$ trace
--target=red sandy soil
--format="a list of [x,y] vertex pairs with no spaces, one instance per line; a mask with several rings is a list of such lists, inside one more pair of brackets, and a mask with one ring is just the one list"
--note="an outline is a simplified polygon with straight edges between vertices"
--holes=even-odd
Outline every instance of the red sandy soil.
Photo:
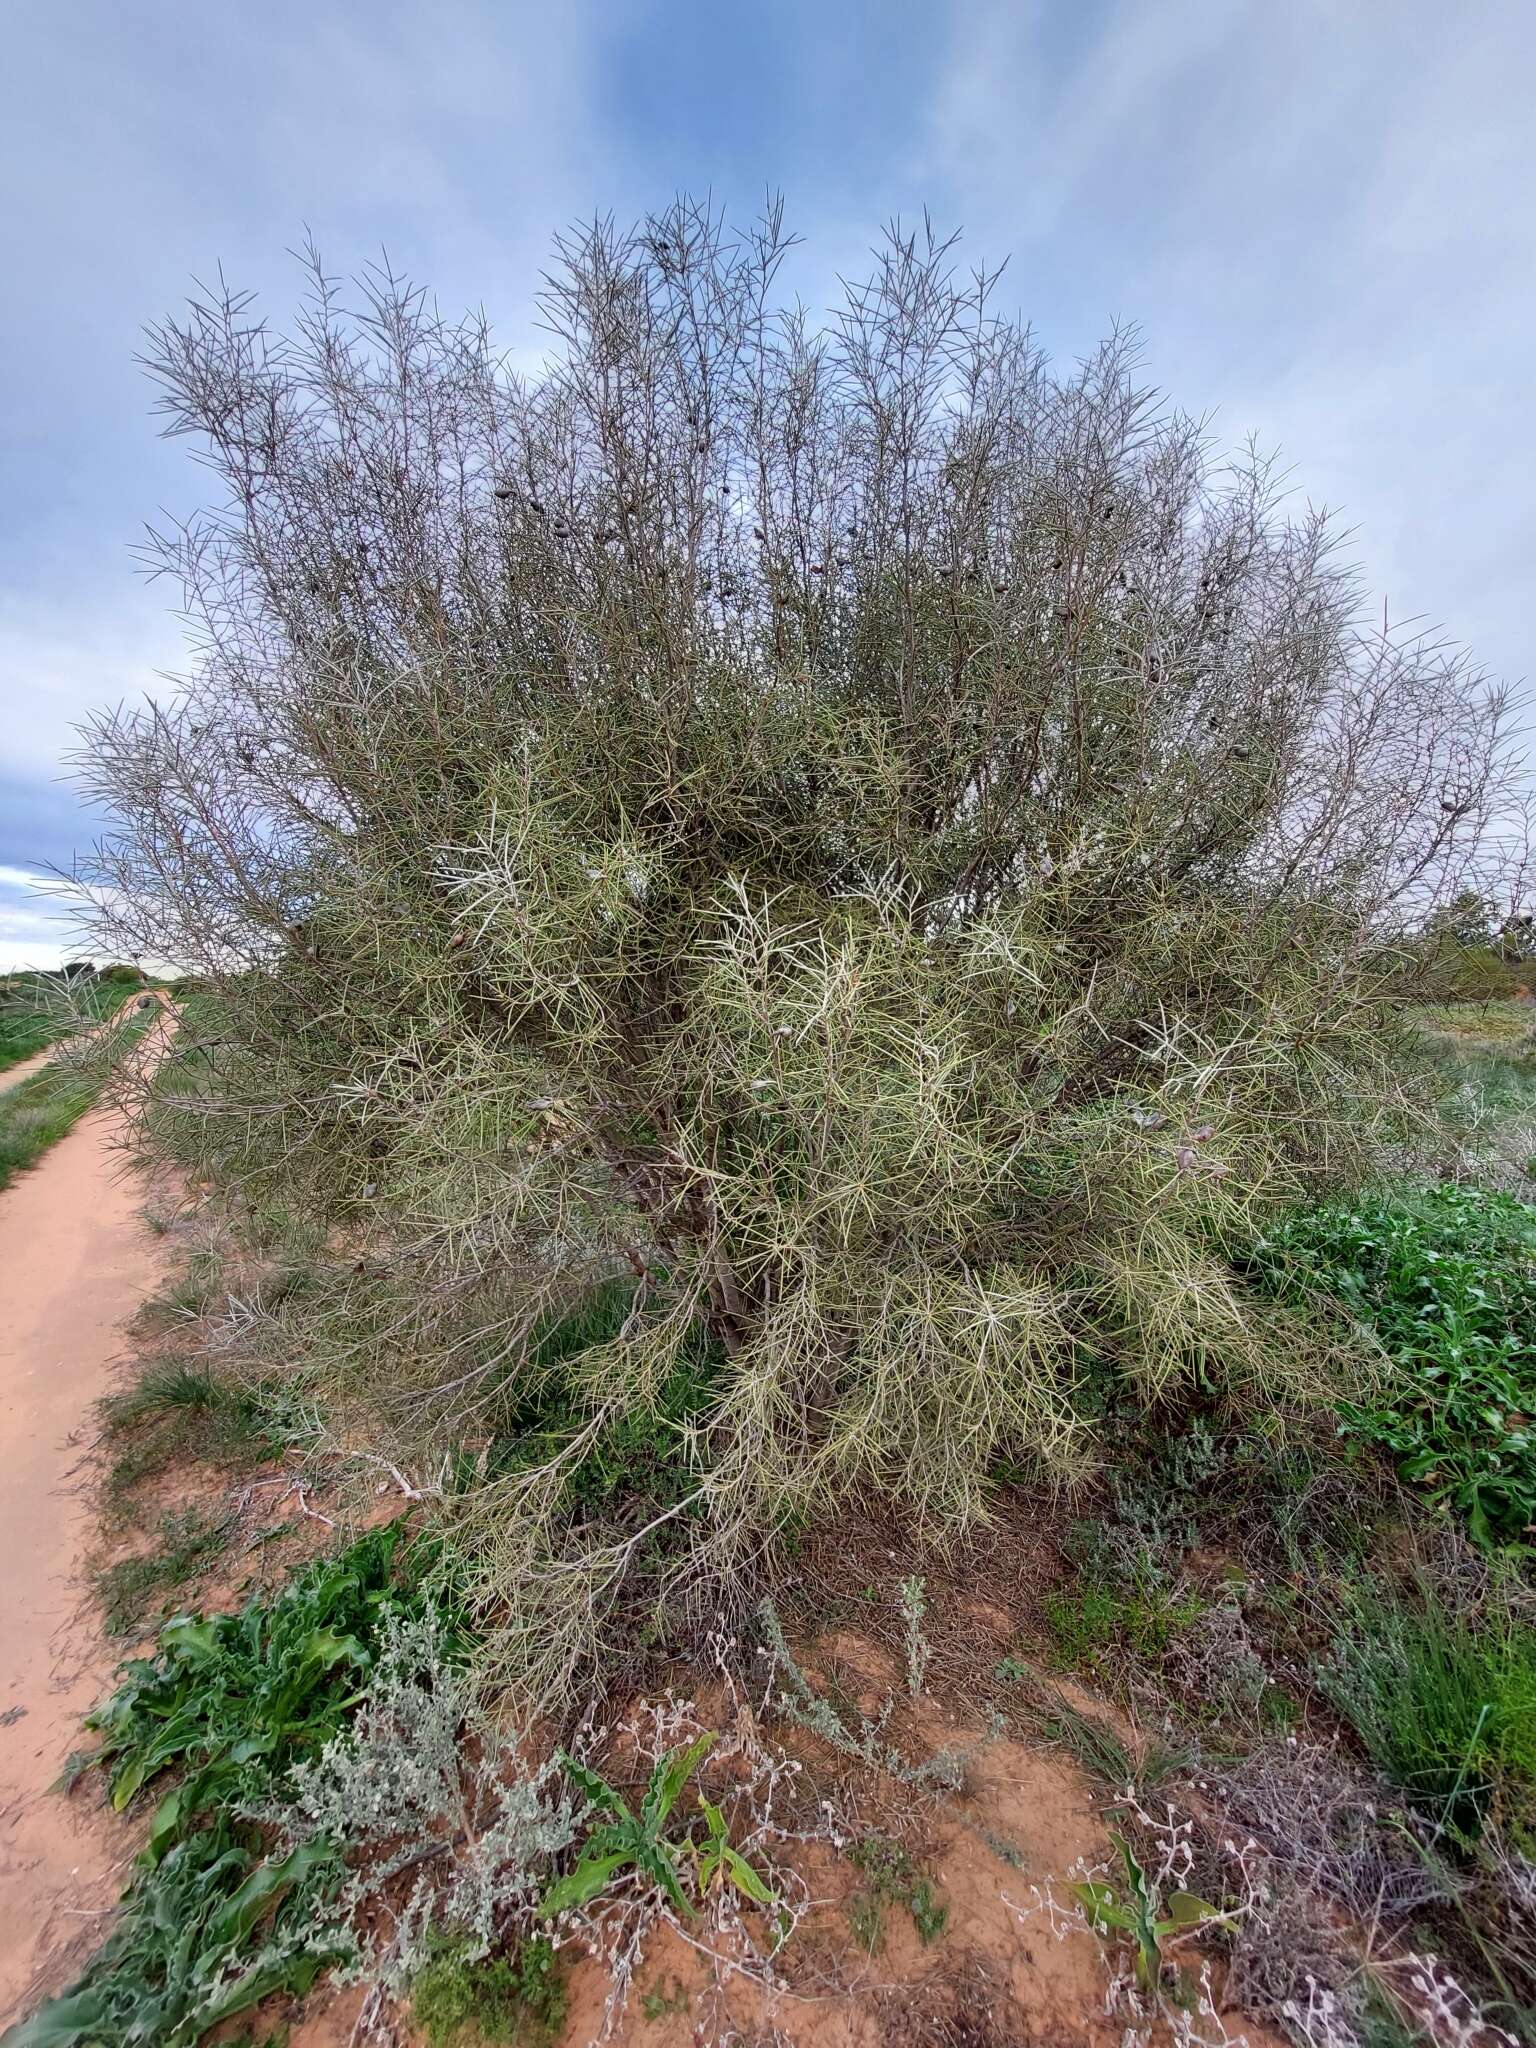
[[[0,1466],[5,1476],[0,1492],[0,1672],[0,2025],[60,1988],[101,1940],[132,1850],[95,1802],[68,1802],[52,1790],[66,1758],[81,1742],[80,1718],[105,1692],[115,1660],[78,1580],[94,1531],[81,1468],[95,1430],[94,1403],[109,1390],[120,1326],[159,1278],[159,1247],[137,1212],[143,1196],[114,1147],[115,1118],[106,1111],[91,1114],[0,1196]],[[0,1079],[1,1088],[28,1069],[14,1068]]]
[[[800,1850],[795,1858],[816,1903],[783,1954],[772,1990],[711,1970],[673,1928],[659,1928],[622,2013],[610,2013],[611,1980],[601,1962],[568,1951],[569,2010],[554,2048],[945,2048],[1121,2048],[1126,2022],[1105,2010],[1110,1971],[1103,1948],[1083,1924],[1055,1931],[1039,1897],[1048,1890],[1062,1903],[1073,1867],[1106,1857],[1106,1792],[1060,1754],[1005,1737],[978,1751],[959,1797],[934,1801],[902,1791],[877,1777],[855,1772],[846,1783],[866,1825],[887,1824],[914,1842],[917,1860],[949,1910],[942,1938],[924,1948],[899,1904],[884,1913],[883,1940],[871,1956],[854,1940],[848,1907],[862,1880],[826,1844]],[[289,2038],[291,2048],[351,2048],[363,1992],[322,1992],[303,2013]],[[881,1647],[842,1631],[812,1647],[868,1686],[857,1701],[868,1712],[903,1676]],[[930,1701],[902,1721],[918,1752],[965,1744],[982,1730]],[[1229,2012],[1224,2019],[1233,2048],[1287,2048],[1282,2038],[1260,2023]],[[392,2048],[419,2048],[423,2036],[400,2014],[385,2032]],[[1171,2031],[1160,2021],[1150,2030],[1154,2048],[1171,2048]]]

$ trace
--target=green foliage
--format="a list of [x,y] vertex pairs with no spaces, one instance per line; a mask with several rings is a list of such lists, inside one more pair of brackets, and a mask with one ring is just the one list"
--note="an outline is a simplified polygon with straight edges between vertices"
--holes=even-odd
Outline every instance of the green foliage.
[[[699,1472],[692,1431],[714,1403],[723,1355],[700,1327],[648,1405],[615,1414],[592,1434],[580,1457],[570,1462],[564,1486],[563,1503],[574,1511],[614,1510],[636,1500],[661,1508],[678,1508],[697,1495]],[[571,1311],[546,1318],[519,1359],[501,1407],[499,1432],[474,1477],[502,1478],[543,1464],[580,1433],[589,1409],[584,1396],[585,1354],[614,1343],[636,1309],[636,1283],[620,1280],[600,1286]]]
[[1523,999],[1423,1007],[1415,1013],[1415,1023],[1430,1037],[1472,1054],[1498,1053],[1518,1060],[1536,1054],[1536,1007]]
[[706,1895],[717,1880],[723,1880],[751,1902],[770,1907],[776,1904],[774,1895],[761,1875],[729,1841],[725,1819],[721,1809],[700,1793],[698,1803],[707,1827],[706,1841],[693,1847],[700,1890]]
[[1095,1669],[1128,1651],[1139,1659],[1154,1660],[1162,1656],[1178,1636],[1201,1612],[1202,1603],[1197,1592],[1168,1583],[1150,1564],[1136,1575],[1138,1583],[1123,1588],[1080,1577],[1067,1587],[1048,1594],[1043,1604],[1044,1617],[1060,1661],[1068,1669]]
[[688,1993],[680,1978],[672,1977],[670,1991],[659,1984],[647,1989],[642,1995],[641,2007],[645,2020],[653,2022],[666,2017],[687,2014],[690,2002]]
[[[1432,1165],[1452,1172],[1454,1177],[1528,1196],[1536,1176],[1536,1003],[1512,1001],[1448,1006],[1416,1014],[1421,1052],[1441,1134],[1430,1155]],[[1525,972],[1536,972],[1536,963],[1528,963]]]
[[91,1077],[49,1066],[0,1094],[0,1189],[8,1185],[15,1175],[29,1167],[70,1130],[94,1104],[100,1092],[99,1083]]
[[238,1615],[183,1616],[162,1627],[154,1654],[123,1665],[118,1687],[86,1724],[101,1738],[82,1766],[107,1772],[113,1809],[121,1810],[168,1770],[183,1774],[152,1817],[147,1854],[155,1862],[205,1813],[217,1807],[252,1805],[296,1762],[319,1754],[359,1698],[385,1618],[421,1609],[422,1595],[395,1582],[396,1527],[373,1529],[350,1548],[304,1565],[269,1602],[256,1595]]
[[137,1873],[113,1932],[80,1981],[6,2036],[7,2048],[191,2048],[211,2029],[280,1991],[301,1996],[338,1951],[315,1938],[337,1867],[326,1845],[311,1845],[279,1858],[263,1857],[259,1833],[225,1816],[183,1835],[152,1867]]
[[1492,1815],[1526,1836],[1536,1822],[1536,1629],[1495,1602],[1480,1615],[1456,1611],[1434,1596],[1411,1600],[1362,1583],[1355,1588],[1329,1662],[1317,1673],[1319,1688],[1356,1731],[1374,1762],[1430,1820],[1464,1842],[1476,1838]]
[[1106,1940],[1119,1936],[1131,1944],[1137,1981],[1144,1991],[1155,1991],[1163,1980],[1166,1943],[1220,1917],[1220,1908],[1188,1892],[1177,1891],[1162,1899],[1129,1845],[1121,1836],[1112,1835],[1126,1877],[1120,1887],[1099,1879],[1073,1884],[1070,1891],[1082,1906],[1094,1931]]
[[59,1035],[57,1023],[45,1013],[25,1010],[10,1011],[0,1010],[0,1072],[44,1050]]
[[888,1837],[872,1831],[851,1845],[847,1855],[864,1880],[863,1888],[849,1899],[847,1911],[856,1941],[871,1956],[882,1946],[886,1909],[894,1904],[907,1910],[921,1942],[926,1946],[940,1937],[948,1922],[948,1908],[928,1877],[915,1865],[907,1851]]
[[1479,1543],[1519,1540],[1536,1517],[1536,1211],[1509,1196],[1448,1183],[1408,1193],[1372,1195],[1296,1215],[1262,1240],[1257,1267],[1270,1284],[1327,1296],[1376,1337],[1393,1368],[1373,1399],[1340,1407],[1346,1429],[1393,1452],[1404,1475],[1464,1516]]
[[[710,1730],[657,1760],[637,1814],[596,1772],[562,1751],[559,1760],[566,1774],[594,1811],[611,1815],[612,1819],[591,1831],[572,1870],[549,1887],[539,1907],[545,1919],[581,1907],[596,1897],[621,1872],[630,1868],[659,1889],[676,1911],[693,1918],[695,1909],[684,1891],[677,1848],[666,1839],[666,1824],[680,1794],[718,1737]],[[723,1859],[723,1822],[717,1831],[718,1811],[710,1823],[710,1845],[700,1856],[714,1855],[714,1868],[724,1867],[739,1889],[745,1889]],[[755,1880],[757,1874],[732,1850],[735,1865]]]
[[566,1993],[556,1952],[547,1938],[533,1935],[507,1954],[476,1958],[461,1944],[442,1945],[411,1981],[411,2009],[431,2048],[467,2048],[467,2044],[487,2043],[489,2048],[535,2048],[555,2037],[565,2017]]
[[1375,1981],[1371,1979],[1366,1986],[1364,2008],[1353,2023],[1360,2048],[1435,2048],[1434,2036],[1406,2019]]
[[176,1357],[151,1361],[130,1387],[107,1398],[100,1406],[113,1449],[107,1484],[107,1504],[122,1514],[135,1488],[155,1474],[201,1462],[232,1471],[262,1463],[311,1431],[311,1420],[289,1387],[271,1383],[232,1385],[201,1366]]
[[129,1013],[104,1024],[94,1037],[66,1048],[44,1068],[0,1092],[0,1189],[41,1157],[93,1107],[124,1057],[143,1036],[149,1020]]
[[341,1881],[337,1847],[322,1835],[279,1854],[266,1849],[260,1831],[234,1818],[268,1803],[294,1766],[320,1756],[357,1704],[389,1620],[422,1611],[422,1595],[395,1572],[398,1530],[379,1527],[345,1550],[305,1565],[269,1603],[254,1597],[238,1615],[182,1616],[161,1629],[154,1654],[121,1666],[118,1687],[86,1724],[101,1737],[96,1750],[74,1762],[75,1773],[99,1769],[107,1773],[112,1807],[121,1812],[171,1772],[179,1775],[154,1810],[118,1926],[77,1986],[40,2010],[20,2036],[26,2048],[180,2048],[275,1990],[304,1991],[346,1941],[321,1910]]
[[1050,1740],[1062,1744],[1084,1768],[1120,1790],[1131,1786],[1140,1790],[1154,1788],[1187,1763],[1187,1759],[1154,1737],[1128,1747],[1100,1714],[1083,1714],[1053,1688],[1042,1696],[1041,1732]]

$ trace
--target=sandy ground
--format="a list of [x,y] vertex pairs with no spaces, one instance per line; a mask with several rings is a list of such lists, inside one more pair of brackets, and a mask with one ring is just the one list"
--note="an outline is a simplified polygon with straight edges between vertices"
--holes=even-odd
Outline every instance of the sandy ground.
[[49,1047],[20,1061],[0,1072],[0,1096],[41,1070],[53,1059],[53,1048]]
[[[39,1072],[53,1061],[58,1050],[57,1044],[47,1047],[0,1072],[0,1095]],[[167,990],[159,989],[148,991],[163,1012],[169,1015],[174,1013],[174,1005]],[[113,1020],[108,1019],[90,1028],[88,1036],[94,1037]],[[122,1015],[129,1005],[125,1004],[117,1014]],[[129,1002],[136,1002],[142,998],[134,997]]]
[[[112,1147],[114,1118],[106,1111],[86,1118],[0,1197],[0,1553],[5,1563],[0,1580],[0,2024],[62,1985],[100,1939],[131,1850],[93,1800],[67,1801],[51,1790],[66,1757],[80,1742],[80,1718],[104,1693],[114,1660],[94,1614],[83,1615],[78,1573],[93,1530],[89,1502],[81,1496],[81,1465],[95,1428],[93,1404],[109,1387],[120,1326],[158,1279],[159,1247],[137,1213],[143,1194]],[[0,1087],[25,1070],[0,1076]]]

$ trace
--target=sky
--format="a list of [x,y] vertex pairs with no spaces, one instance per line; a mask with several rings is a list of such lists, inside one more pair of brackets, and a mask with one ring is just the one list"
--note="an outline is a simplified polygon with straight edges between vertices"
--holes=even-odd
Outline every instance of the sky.
[[298,291],[292,248],[311,233],[333,272],[354,272],[384,249],[449,311],[482,304],[507,347],[537,348],[534,295],[553,233],[598,211],[629,218],[687,189],[746,217],[775,189],[803,240],[792,282],[812,305],[827,304],[891,217],[931,213],[971,260],[1010,261],[1002,297],[1062,359],[1083,353],[1118,321],[1140,326],[1148,377],[1235,445],[1251,431],[1280,451],[1302,496],[1337,509],[1393,622],[1422,614],[1516,687],[1536,668],[1529,583],[1536,552],[1536,413],[1528,402],[1536,296],[1536,159],[1527,132],[1536,61],[1535,0],[861,0],[541,0],[262,0],[8,0],[0,117],[0,971],[72,952],[66,910],[34,887],[100,830],[65,779],[75,723],[94,707],[167,690],[185,655],[170,589],[143,581],[132,551],[147,522],[196,508],[201,478],[184,445],[160,441],[137,354],[144,330],[220,267],[281,323]]

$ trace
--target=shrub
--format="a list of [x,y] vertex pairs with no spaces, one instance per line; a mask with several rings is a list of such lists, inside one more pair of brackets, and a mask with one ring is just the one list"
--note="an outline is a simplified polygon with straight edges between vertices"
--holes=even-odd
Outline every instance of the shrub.
[[1480,1542],[1519,1538],[1536,1516],[1536,1208],[1504,1195],[1450,1184],[1411,1192],[1367,1196],[1296,1215],[1266,1237],[1258,1253],[1259,1270],[1275,1282],[1326,1294],[1376,1336],[1392,1363],[1392,1374],[1369,1403],[1346,1403],[1341,1410],[1347,1429],[1394,1452],[1405,1475],[1466,1516],[1469,1529]]
[[[1288,514],[1264,461],[1217,462],[1197,425],[1139,385],[1123,338],[1063,376],[934,239],[894,233],[825,333],[772,303],[786,242],[776,210],[743,237],[685,202],[625,235],[604,222],[563,244],[543,305],[557,345],[538,382],[505,376],[482,325],[447,326],[413,288],[375,276],[354,319],[317,262],[295,332],[269,332],[237,294],[198,302],[150,343],[169,432],[192,436],[224,495],[159,546],[208,648],[180,703],[96,722],[82,775],[116,818],[92,875],[104,948],[183,962],[201,978],[203,1013],[160,1072],[145,1141],[253,1206],[283,1200],[346,1245],[331,1285],[284,1325],[335,1391],[374,1403],[375,1426],[437,1458],[499,1434],[533,1333],[620,1274],[639,1281],[620,1327],[563,1369],[575,1422],[550,1456],[486,1479],[474,1524],[480,1597],[511,1669],[552,1686],[662,1519],[683,1524],[672,1591],[712,1610],[789,1516],[874,1488],[938,1531],[980,1515],[995,1455],[1070,1478],[1096,1450],[1076,1393],[1091,1359],[1151,1397],[1194,1383],[1266,1407],[1317,1378],[1305,1332],[1233,1283],[1221,1246],[1351,1167],[1394,1105],[1391,937],[1460,887],[1507,780],[1501,698],[1443,649],[1356,631],[1356,590],[1321,517]],[[567,1476],[620,1417],[654,1415],[703,1328],[724,1361],[687,1429],[693,1480],[645,1523],[573,1499]]]

